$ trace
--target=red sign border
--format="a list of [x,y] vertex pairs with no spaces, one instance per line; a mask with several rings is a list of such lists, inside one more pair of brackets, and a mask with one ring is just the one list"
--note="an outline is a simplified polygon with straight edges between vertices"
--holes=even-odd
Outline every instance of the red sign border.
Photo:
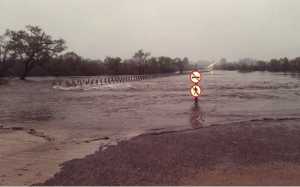
[[[202,95],[203,91],[202,87],[200,85],[196,84],[195,84],[191,86],[189,92],[193,98],[196,98]],[[196,85],[197,86],[199,86],[200,90],[200,95],[198,96],[193,96],[191,92],[192,87]]]
[[[203,76],[199,71],[195,70],[193,70],[189,75],[189,79],[190,79],[192,83],[196,84],[200,82],[202,80],[202,76]],[[192,81],[192,77],[190,76],[195,72],[196,72],[200,74],[200,80],[196,83]]]

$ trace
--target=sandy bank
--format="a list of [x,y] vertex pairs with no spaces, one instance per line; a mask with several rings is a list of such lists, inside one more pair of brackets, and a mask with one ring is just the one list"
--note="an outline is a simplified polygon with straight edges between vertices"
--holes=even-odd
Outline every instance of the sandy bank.
[[[55,139],[52,139],[54,133],[44,133],[43,131],[37,131],[33,129],[27,129],[23,127],[7,127],[1,126],[0,131],[0,185],[28,185],[39,182],[43,182],[56,173],[59,172],[60,166],[65,161],[77,158],[81,158],[96,151],[101,146],[115,142],[106,136],[102,137],[92,138],[73,141],[67,141]],[[47,135],[51,134],[51,136]]]
[[227,185],[231,184],[238,185],[300,185],[300,120],[281,120],[279,121],[257,121],[218,126],[213,126],[196,130],[179,132],[163,133],[157,135],[151,134],[138,136],[128,141],[124,141],[116,146],[112,146],[103,151],[99,151],[82,159],[73,160],[65,163],[61,171],[55,175],[55,177],[48,180],[44,185]]

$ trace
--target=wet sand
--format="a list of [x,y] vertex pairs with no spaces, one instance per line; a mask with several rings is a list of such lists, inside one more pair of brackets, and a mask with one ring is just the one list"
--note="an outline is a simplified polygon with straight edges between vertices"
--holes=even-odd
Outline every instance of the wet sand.
[[54,178],[49,179],[44,185],[300,185],[300,120],[264,120],[258,121],[235,123],[219,126],[213,126],[202,128],[195,130],[187,130],[175,132],[167,132],[147,134],[136,137],[128,141],[124,141],[115,146],[111,146],[103,151],[99,150],[94,154],[87,156],[83,159],[77,159],[64,163],[61,172],[57,173]]
[[[42,127],[38,127],[34,129],[21,125],[9,126],[0,124],[0,185],[30,185],[34,183],[47,181],[46,180],[51,177],[60,170],[60,165],[66,161],[78,158],[82,158],[88,154],[91,154],[98,150],[99,147],[104,147],[115,144],[121,136],[113,136],[114,133],[109,131],[103,131],[96,136],[84,137],[80,136],[75,139],[69,137],[68,131],[62,128],[54,128],[50,129]],[[133,134],[127,138],[137,135]]]
[[106,140],[105,138],[95,140],[91,139],[82,141],[72,142],[55,142],[41,136],[31,134],[30,131],[22,130],[2,129],[0,128],[0,170],[0,185],[30,185],[37,182],[43,182],[58,172],[62,163],[68,160],[78,158],[82,158],[87,154],[91,154],[96,151],[99,146],[105,146],[106,144],[110,144],[110,140]]
[[102,135],[87,137],[79,137],[75,139],[70,139],[66,137],[67,133],[62,129],[49,129],[37,128],[37,130],[30,128],[19,126],[10,127],[0,124],[0,185],[30,185],[34,183],[43,182],[52,177],[55,173],[59,172],[62,164],[69,160],[81,158],[96,151],[101,147],[103,149],[110,145],[116,145],[119,139],[125,140],[138,135],[134,133],[127,133],[125,138],[121,133],[115,136],[113,132],[107,131],[101,131]]

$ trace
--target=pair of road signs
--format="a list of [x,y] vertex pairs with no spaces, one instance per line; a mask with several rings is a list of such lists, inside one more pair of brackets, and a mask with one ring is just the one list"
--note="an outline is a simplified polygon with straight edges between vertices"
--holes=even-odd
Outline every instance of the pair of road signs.
[[202,77],[201,76],[200,72],[196,71],[192,71],[194,72],[191,72],[190,76],[190,80],[195,84],[191,87],[190,91],[191,95],[196,98],[201,95],[201,91],[202,93],[200,86],[198,84],[201,80]]

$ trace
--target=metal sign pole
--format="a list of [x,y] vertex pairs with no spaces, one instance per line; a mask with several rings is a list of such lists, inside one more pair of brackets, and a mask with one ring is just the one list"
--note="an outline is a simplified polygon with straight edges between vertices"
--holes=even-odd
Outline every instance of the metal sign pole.
[[197,105],[198,103],[198,97],[194,97],[194,104]]

